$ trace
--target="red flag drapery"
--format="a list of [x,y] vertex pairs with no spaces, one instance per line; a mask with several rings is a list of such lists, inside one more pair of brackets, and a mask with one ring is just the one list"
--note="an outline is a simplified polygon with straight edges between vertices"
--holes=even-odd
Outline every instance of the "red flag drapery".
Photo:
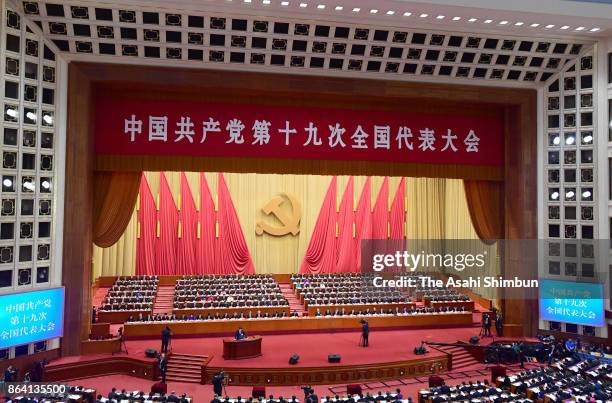
[[160,171],[159,209],[158,213],[159,231],[159,235],[156,239],[155,247],[156,261],[156,273],[159,275],[170,275],[175,274],[176,268],[176,255],[178,235],[178,212],[170,189],[165,174]]
[[197,270],[197,274],[214,274],[219,272],[216,263],[216,215],[214,202],[204,173],[200,173],[200,194],[199,217],[199,237],[196,250]]
[[[366,244],[362,244],[362,240],[368,240],[372,238],[372,224],[371,201],[371,178],[368,177],[364,185],[357,207],[355,215],[355,239],[356,271],[361,271],[361,264],[362,248],[366,248]],[[366,250],[364,255],[369,256],[369,254]]]
[[219,224],[218,253],[218,272],[229,274],[254,274],[254,268],[250,254],[233,202],[222,173],[219,173],[218,196],[218,220]]
[[193,197],[186,175],[182,171],[181,175],[180,190],[179,222],[180,224],[178,244],[176,255],[176,274],[185,275],[196,274],[196,262],[197,215],[196,206]]
[[300,273],[330,273],[334,271],[336,266],[335,253],[335,244],[336,208],[337,178],[334,176],[331,181],[318,216],[317,221],[313,230],[310,241],[300,268]]
[[157,213],[154,199],[152,194],[146,177],[143,172],[141,179],[139,193],[139,209],[137,215],[138,225],[139,229],[136,244],[136,275],[153,275],[156,273],[155,266],[155,247],[156,233]]
[[338,214],[338,236],[336,244],[336,265],[335,272],[354,272],[356,267],[353,234],[354,212],[353,208],[354,188],[354,180],[352,176],[349,179],[342,198]]
[[388,225],[389,213],[388,209],[389,189],[388,177],[385,177],[381,186],[372,214],[372,239],[388,239]]
[[390,234],[389,239],[398,240],[404,239],[405,233],[405,178],[402,178],[400,182],[391,206],[389,225],[390,227]]

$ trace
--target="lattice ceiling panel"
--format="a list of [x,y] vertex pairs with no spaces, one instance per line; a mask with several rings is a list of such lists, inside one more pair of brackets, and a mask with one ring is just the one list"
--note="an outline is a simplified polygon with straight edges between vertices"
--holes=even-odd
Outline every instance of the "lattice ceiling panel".
[[238,16],[215,13],[210,15],[130,8],[102,8],[65,3],[51,3],[39,1],[25,1],[17,4],[25,16],[39,26],[45,36],[63,52],[75,59],[92,61],[114,59],[129,63],[145,64],[150,63],[260,71],[412,80],[474,82],[505,86],[537,86],[559,71],[569,60],[573,60],[592,44],[586,41],[458,33],[363,25]]

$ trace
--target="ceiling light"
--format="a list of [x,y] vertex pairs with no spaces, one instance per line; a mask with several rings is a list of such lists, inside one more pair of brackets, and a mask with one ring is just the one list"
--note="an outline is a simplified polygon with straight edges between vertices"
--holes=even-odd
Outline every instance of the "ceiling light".
[[10,117],[12,118],[16,118],[18,114],[16,110],[12,108],[8,108],[5,113]]
[[451,19],[454,21],[458,21],[462,18],[460,17],[456,16]]
[[421,19],[422,18],[425,18],[429,16],[427,15],[429,14],[424,13],[420,14]]
[[592,193],[588,190],[584,191],[583,190],[582,197],[586,199],[587,198],[591,197]]
[[370,12],[371,14],[375,14],[379,12],[378,11],[377,9],[371,9]]
[[360,10],[360,8],[353,8],[352,11],[355,12],[359,12]]
[[304,8],[305,8],[309,5],[306,3],[301,3],[300,2],[299,7]]
[[[583,143],[588,144],[592,142],[593,138],[593,136],[589,134],[582,138]],[[612,128],[612,120],[611,123],[610,127]]]
[[388,15],[394,15],[395,13],[395,11],[391,10],[390,10],[385,13]]
[[502,25],[507,25],[508,23],[508,21],[504,20],[502,21],[500,21],[499,24]]
[[445,16],[443,15],[439,15],[435,18],[440,20],[445,18]]
[[566,30],[570,28],[571,27],[566,25],[559,28],[562,30]]
[[484,21],[485,24],[489,24],[493,22],[493,21],[494,20],[488,19]]
[[49,189],[51,186],[50,182],[47,180],[43,180],[41,184],[41,186],[45,189]]
[[341,11],[343,10],[343,6],[336,6],[335,9],[337,11]]
[[554,27],[556,25],[552,24],[547,25],[545,27],[546,29],[550,29]]
[[46,124],[51,125],[53,122],[53,117],[51,115],[45,114],[47,115],[43,115],[43,120]]
[[525,24],[522,22],[517,22],[513,25],[517,26],[521,26]]
[[316,6],[318,7],[316,8],[320,9],[324,9],[327,7],[323,4],[320,4]]
[[271,2],[271,0],[264,0],[261,2],[265,5],[269,5]]
[[573,136],[569,136],[565,139],[565,143],[568,145],[573,145],[575,141],[575,138]]
[[10,188],[12,185],[12,180],[8,178],[5,178],[2,183],[4,184],[2,185],[8,188]]
[[537,23],[534,23],[530,25],[530,27],[534,27],[534,28],[539,26],[541,24]]
[[282,1],[281,4],[281,6],[288,6],[289,4],[289,2],[287,1]]
[[556,191],[555,191],[551,193],[550,198],[553,200],[557,200],[559,197],[559,193]]
[[553,145],[559,145],[560,143],[560,138],[561,137],[557,136],[553,138]]
[[403,16],[407,16],[406,17],[413,15],[412,14],[411,12],[405,12],[404,11]]
[[246,3],[250,3],[253,1],[251,0],[243,0],[245,4]]
[[570,190],[566,191],[566,195],[565,193],[566,198],[570,199],[574,197],[575,196],[575,192],[573,190]]
[[596,27],[597,28],[593,28],[588,31],[592,32],[596,32],[600,31],[600,28]]
[[581,26],[579,27],[578,27],[574,30],[577,31],[581,31],[585,30],[585,27]]
[[467,21],[472,22],[476,22],[477,20],[477,18],[471,18]]
[[35,113],[30,111],[26,113],[26,118],[32,121],[36,121],[36,117],[37,117]]

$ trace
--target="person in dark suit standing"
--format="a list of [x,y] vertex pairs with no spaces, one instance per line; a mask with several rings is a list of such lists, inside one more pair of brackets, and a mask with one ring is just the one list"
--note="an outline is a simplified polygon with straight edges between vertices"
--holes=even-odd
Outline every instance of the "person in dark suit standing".
[[162,354],[159,359],[159,367],[161,375],[161,382],[165,384],[166,382],[167,363],[167,359],[165,354]]
[[491,336],[491,318],[489,314],[488,313],[484,313],[482,319],[483,337]]
[[165,326],[161,333],[161,353],[167,353],[168,351],[168,346],[171,339],[172,332],[168,326]]
[[500,311],[497,311],[495,322],[496,333],[498,337],[502,337],[503,335],[503,317]]
[[238,340],[242,340],[247,338],[246,332],[240,327],[239,327],[235,333],[235,339]]
[[369,345],[369,324],[367,320],[363,319],[361,322],[362,326],[362,333],[363,347],[368,347]]
[[225,378],[225,374],[223,369],[222,369],[215,375],[214,375],[212,380],[213,386],[214,394],[218,396],[222,396],[223,392],[223,382]]

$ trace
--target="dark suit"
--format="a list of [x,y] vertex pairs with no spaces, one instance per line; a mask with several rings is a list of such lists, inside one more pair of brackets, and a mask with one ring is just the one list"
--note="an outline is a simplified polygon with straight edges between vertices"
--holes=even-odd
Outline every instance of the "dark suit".
[[168,350],[168,345],[171,337],[171,333],[169,329],[167,327],[162,330],[161,339],[161,352],[165,354]]
[[242,329],[238,329],[235,334],[235,339],[237,340],[241,340],[246,339],[247,335],[246,334]]
[[162,383],[166,383],[167,362],[167,361],[166,357],[159,360],[159,367],[161,375],[161,381]]
[[369,325],[367,321],[362,324],[362,330],[363,346],[365,347],[369,346]]

